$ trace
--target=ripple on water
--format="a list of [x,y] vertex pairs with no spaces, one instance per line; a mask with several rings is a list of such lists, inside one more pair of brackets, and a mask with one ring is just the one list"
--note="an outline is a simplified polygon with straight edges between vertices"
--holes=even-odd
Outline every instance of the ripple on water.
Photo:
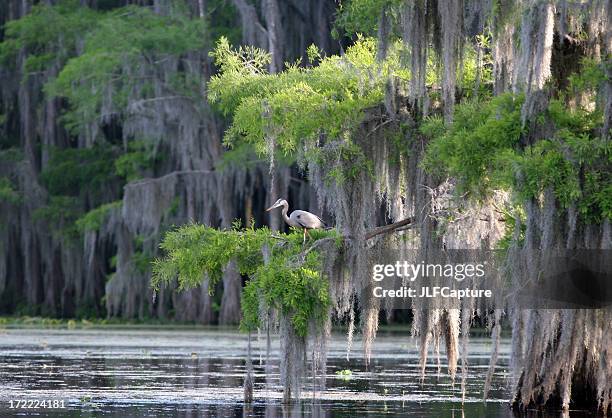
[[[502,340],[499,362],[492,385],[491,398],[486,405],[482,402],[482,384],[487,370],[490,342],[486,339],[472,339],[468,361],[470,365],[463,406],[459,382],[453,383],[444,373],[444,359],[440,375],[435,357],[428,363],[426,377],[421,383],[416,342],[406,335],[381,333],[375,343],[372,363],[367,370],[357,350],[347,362],[343,335],[333,335],[328,354],[327,390],[313,394],[309,389],[310,380],[306,377],[302,403],[286,407],[282,405],[278,373],[278,351],[272,353],[272,375],[266,383],[265,366],[257,360],[255,366],[255,402],[246,408],[242,402],[246,336],[228,331],[142,330],[101,329],[63,330],[8,329],[0,340],[0,413],[15,415],[16,411],[7,409],[9,399],[63,399],[68,407],[64,410],[37,411],[46,415],[62,417],[83,415],[126,416],[144,415],[177,416],[298,416],[302,415],[351,417],[367,415],[453,417],[511,417],[506,400],[509,396],[506,383],[508,374],[509,342]],[[254,349],[254,360],[265,358],[263,341]],[[337,376],[336,371],[351,369],[350,376]],[[23,411],[23,415],[30,415],[36,411]]]

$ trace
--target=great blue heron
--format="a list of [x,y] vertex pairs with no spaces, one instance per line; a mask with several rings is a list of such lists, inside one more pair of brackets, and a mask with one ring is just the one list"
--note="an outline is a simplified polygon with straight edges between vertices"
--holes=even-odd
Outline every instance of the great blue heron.
[[305,244],[308,229],[321,229],[326,227],[326,223],[316,215],[307,211],[299,210],[293,210],[288,217],[288,210],[289,206],[287,200],[280,198],[269,208],[265,210],[268,211],[283,206],[282,213],[284,219],[287,224],[294,227],[303,229],[304,235],[304,242]]

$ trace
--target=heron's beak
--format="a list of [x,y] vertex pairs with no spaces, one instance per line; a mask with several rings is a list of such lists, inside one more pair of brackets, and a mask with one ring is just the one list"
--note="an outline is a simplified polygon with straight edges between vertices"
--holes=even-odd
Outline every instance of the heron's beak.
[[276,206],[275,207],[274,205],[266,209],[266,211],[269,211],[275,208]]

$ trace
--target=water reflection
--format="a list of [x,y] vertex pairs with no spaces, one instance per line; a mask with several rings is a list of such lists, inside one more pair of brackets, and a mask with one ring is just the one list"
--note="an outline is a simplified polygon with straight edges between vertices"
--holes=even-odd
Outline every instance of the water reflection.
[[[421,383],[418,365],[418,354],[415,341],[403,333],[381,333],[375,343],[372,363],[367,370],[357,351],[347,362],[343,335],[334,336],[328,351],[327,390],[316,393],[313,401],[312,382],[308,377],[304,382],[304,398],[302,402],[287,406],[281,404],[278,371],[278,352],[273,350],[269,367],[272,373],[268,389],[266,385],[265,342],[255,347],[255,365],[255,403],[245,406],[242,402],[242,383],[245,369],[246,339],[244,335],[223,331],[143,330],[51,330],[11,329],[0,335],[0,415],[17,416],[31,416],[33,412],[56,417],[85,416],[135,416],[140,415],[190,417],[349,417],[361,416],[466,417],[511,417],[506,400],[510,397],[507,389],[508,341],[502,341],[499,365],[494,376],[489,402],[485,404],[481,401],[483,381],[486,373],[491,345],[487,338],[474,338],[470,344],[469,365],[465,404],[461,402],[460,383],[454,383],[443,373],[438,376],[436,360],[432,359],[428,365],[427,378]],[[68,408],[61,410],[9,410],[10,399],[64,399]],[[336,374],[343,370],[350,370],[350,374]],[[278,347],[277,340],[271,346]]]

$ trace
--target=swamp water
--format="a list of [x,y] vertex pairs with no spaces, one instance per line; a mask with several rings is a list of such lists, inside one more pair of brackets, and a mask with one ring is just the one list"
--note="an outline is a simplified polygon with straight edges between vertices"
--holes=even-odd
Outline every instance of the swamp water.
[[[482,392],[491,344],[488,337],[471,338],[466,396],[462,406],[459,369],[454,387],[445,372],[444,357],[440,374],[435,356],[430,356],[425,382],[420,381],[416,341],[405,332],[380,331],[374,344],[371,363],[367,371],[363,361],[359,336],[355,335],[350,360],[346,360],[346,340],[343,334],[333,334],[328,353],[327,390],[317,393],[314,401],[306,378],[301,403],[284,407],[281,403],[278,370],[278,340],[272,342],[273,375],[270,389],[266,390],[265,365],[265,340],[254,341],[255,401],[248,408],[242,403],[247,337],[234,331],[213,329],[125,328],[105,329],[0,329],[0,416],[115,416],[240,417],[244,416],[291,417],[304,415],[326,417],[394,416],[427,417],[512,417],[508,406],[509,392],[508,371],[510,340],[502,339],[498,364],[487,404],[482,403]],[[10,409],[10,400],[64,400],[65,409]]]

